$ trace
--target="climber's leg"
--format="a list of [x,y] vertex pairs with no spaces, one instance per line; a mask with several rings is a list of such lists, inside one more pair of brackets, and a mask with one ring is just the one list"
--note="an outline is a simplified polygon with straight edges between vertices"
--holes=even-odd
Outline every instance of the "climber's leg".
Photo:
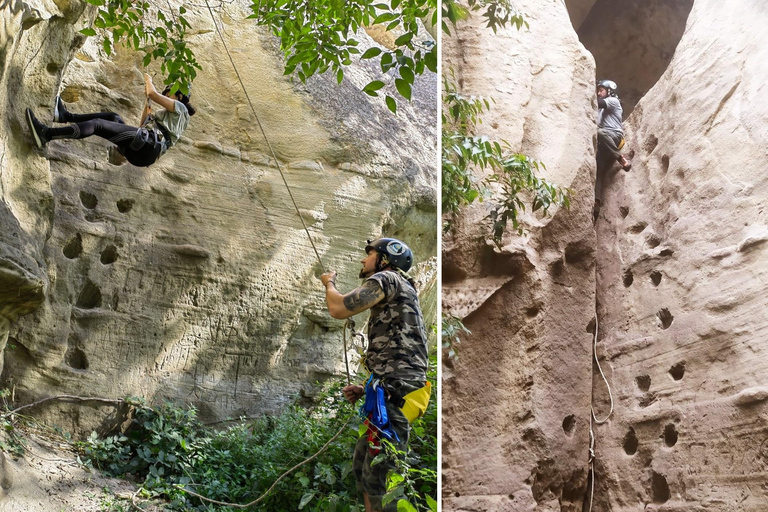
[[91,120],[100,119],[121,124],[125,124],[121,117],[117,114],[109,112],[101,113],[75,114],[70,112],[66,109],[60,96],[56,96],[53,112],[53,120],[57,123],[77,123]]
[[80,139],[95,135],[108,140],[123,148],[127,147],[135,135],[138,129],[120,122],[111,121],[100,118],[86,120],[58,128],[52,128],[45,125],[36,118],[30,109],[26,109],[27,120],[38,147],[42,148],[49,140],[62,139]]

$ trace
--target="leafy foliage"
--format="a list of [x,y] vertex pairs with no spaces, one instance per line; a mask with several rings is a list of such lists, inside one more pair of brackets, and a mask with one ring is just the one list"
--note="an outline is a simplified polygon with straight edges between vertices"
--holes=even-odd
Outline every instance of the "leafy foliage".
[[466,334],[471,334],[471,332],[463,323],[461,319],[455,316],[443,313],[442,316],[441,330],[442,336],[442,347],[448,350],[448,356],[454,360],[458,359],[458,351],[457,346],[460,342],[460,336],[464,336]]
[[[164,496],[170,499],[168,507],[173,510],[231,510],[235,509],[202,502],[179,489],[178,484],[205,496],[222,502],[245,503],[252,501],[272,485],[283,472],[317,452],[325,442],[335,434],[347,416],[356,414],[343,399],[340,390],[344,383],[338,382],[329,388],[315,408],[291,407],[277,417],[266,416],[254,422],[241,422],[218,432],[205,428],[197,419],[194,409],[167,405],[156,410],[146,409],[137,411],[134,425],[125,434],[99,439],[95,434],[79,445],[85,459],[92,465],[114,475],[132,474],[141,480],[147,495]],[[358,434],[358,425],[350,424],[325,452],[281,481],[271,493],[253,509],[258,510],[304,510],[316,512],[362,512],[362,506],[358,503],[351,460]],[[390,492],[404,510],[436,510],[437,420],[436,400],[432,400],[426,414],[412,426],[410,454],[398,454],[398,472],[390,475]],[[436,376],[436,361],[433,355],[429,377],[434,386]]]
[[485,9],[482,16],[487,18],[486,27],[492,29],[495,34],[499,27],[504,27],[508,24],[516,26],[518,30],[525,26],[529,26],[523,15],[514,8],[511,0],[468,0],[466,6],[460,4],[455,0],[442,0],[442,28],[445,33],[451,35],[447,22],[448,21],[455,25],[459,20],[463,20],[468,18],[471,12],[475,12]]
[[[395,87],[401,97],[410,100],[415,78],[427,71],[437,72],[438,50],[434,41],[419,42],[419,21],[431,18],[433,26],[437,23],[437,0],[357,0],[353,1],[335,0],[252,0],[252,18],[260,25],[268,26],[281,42],[281,47],[286,59],[284,74],[297,76],[302,82],[313,75],[332,71],[341,84],[345,67],[351,65],[353,56],[361,54],[355,34],[361,28],[379,25],[390,31],[397,29],[400,34],[394,42],[397,48],[392,51],[374,46],[360,55],[360,60],[377,59],[383,74],[396,73]],[[362,89],[369,95],[377,97],[386,84],[381,80],[373,80]],[[391,112],[396,112],[396,99],[387,93],[386,103]]]
[[[451,78],[444,77],[442,123],[442,211],[451,217],[459,212],[460,208],[475,201],[489,198],[491,184],[501,187],[500,202],[492,207],[488,218],[491,222],[491,231],[495,244],[500,245],[507,225],[511,222],[513,228],[520,233],[524,231],[518,219],[519,211],[526,211],[522,193],[527,191],[533,194],[532,211],[540,210],[544,213],[554,204],[569,207],[568,189],[562,189],[536,176],[536,172],[545,166],[521,154],[513,153],[506,141],[493,141],[487,136],[478,134],[478,127],[482,122],[481,115],[489,111],[492,99],[462,95]],[[472,169],[493,171],[486,177],[478,180]],[[446,224],[446,229],[450,229],[450,218]]]
[[123,44],[137,51],[144,53],[143,64],[146,68],[153,60],[159,60],[162,72],[166,75],[164,83],[172,86],[171,93],[181,90],[185,94],[189,94],[191,84],[196,76],[196,70],[202,69],[185,39],[186,31],[192,27],[185,18],[186,9],[181,5],[177,14],[173,12],[167,13],[145,1],[133,2],[126,0],[85,0],[99,9],[91,26],[79,31],[86,36],[102,35],[102,48],[108,56],[118,45]]

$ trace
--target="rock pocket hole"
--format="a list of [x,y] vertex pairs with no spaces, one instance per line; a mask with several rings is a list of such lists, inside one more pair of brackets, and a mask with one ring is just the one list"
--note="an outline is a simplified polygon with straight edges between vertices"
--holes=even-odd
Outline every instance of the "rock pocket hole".
[[637,386],[641,391],[645,392],[649,390],[651,384],[651,380],[650,376],[646,375],[640,375],[635,378],[635,382]]
[[659,253],[660,256],[667,257],[671,256],[674,253],[673,249],[669,248],[662,249]]
[[535,307],[531,307],[526,310],[526,315],[530,318],[532,318],[538,315],[540,311],[540,309],[541,308],[533,306]]
[[673,379],[673,380],[678,381],[682,379],[685,373],[685,363],[680,362],[676,364],[670,368],[669,373]]
[[83,309],[92,309],[101,307],[102,303],[102,295],[100,289],[95,284],[88,280],[80,293],[76,302],[76,306]]
[[633,281],[633,274],[631,269],[627,269],[624,273],[623,278],[623,282],[624,286],[628,288],[632,285]]
[[105,265],[111,264],[115,262],[118,258],[118,254],[116,246],[112,245],[108,245],[102,252],[100,258],[101,263]]
[[657,314],[658,319],[660,320],[662,329],[668,329],[672,323],[674,318],[673,316],[667,308],[662,308]]
[[63,253],[66,258],[71,259],[75,259],[81,254],[83,249],[82,244],[82,236],[78,233],[73,237],[71,238],[63,248]]
[[81,191],[79,195],[81,202],[85,208],[90,209],[95,209],[98,203],[97,197],[89,192]]
[[565,417],[563,421],[562,426],[564,432],[568,437],[572,437],[575,430],[576,420],[574,415],[570,415]]
[[658,144],[658,139],[655,135],[651,134],[646,140],[643,145],[644,149],[645,149],[646,153],[650,154],[655,149]]
[[674,424],[669,424],[665,426],[663,437],[666,446],[671,447],[675,446],[678,440],[678,434]]
[[654,286],[658,286],[660,283],[662,279],[662,275],[660,271],[652,271],[650,274],[650,278],[652,283]]
[[88,369],[89,365],[88,359],[85,353],[81,349],[74,346],[70,346],[67,351],[65,355],[65,363],[70,367],[74,369],[80,370],[84,370]]
[[665,175],[668,171],[670,162],[670,159],[668,155],[663,155],[661,159],[662,167],[662,171]]
[[117,201],[117,207],[119,212],[122,213],[126,213],[130,211],[133,207],[134,205],[134,200],[130,199],[122,199]]
[[654,503],[666,503],[670,498],[670,490],[666,478],[662,475],[654,471],[652,474],[651,486],[652,492],[652,498]]
[[643,221],[639,221],[630,227],[629,230],[630,233],[637,234],[641,232],[646,228],[648,224],[647,223]]
[[592,334],[594,337],[595,329],[595,318],[592,318],[586,327],[586,332]]
[[629,212],[629,207],[623,206],[622,205],[619,209],[622,218],[626,218],[628,216]]
[[634,428],[630,427],[629,431],[625,434],[623,442],[623,448],[626,454],[632,456],[637,452],[638,446],[638,440]]
[[646,244],[649,248],[653,248],[658,247],[661,243],[661,238],[658,236],[654,234],[649,234],[646,238],[645,240]]

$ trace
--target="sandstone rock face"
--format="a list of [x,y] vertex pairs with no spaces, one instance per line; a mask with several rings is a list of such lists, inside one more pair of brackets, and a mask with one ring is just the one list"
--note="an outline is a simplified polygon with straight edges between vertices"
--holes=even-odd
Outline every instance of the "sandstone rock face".
[[[5,338],[11,334],[5,351],[3,381],[14,386],[21,401],[56,393],[183,400],[200,407],[202,417],[213,419],[275,411],[299,395],[312,397],[317,382],[343,373],[342,322],[331,320],[325,309],[317,259],[205,8],[187,6],[193,29],[190,42],[203,67],[193,86],[192,101],[198,111],[180,143],[149,169],[109,163],[106,141],[95,137],[79,141],[53,141],[41,152],[31,147],[22,109],[28,105],[48,124],[53,98],[58,92],[73,112],[114,110],[130,124],[138,122],[144,100],[139,56],[123,49],[110,59],[99,53],[97,41],[76,34],[93,12],[85,2],[13,2],[2,11],[0,100],[2,104],[0,238],[0,294]],[[406,240],[416,253],[430,323],[434,323],[436,227],[436,152],[435,76],[425,78],[415,91],[412,104],[400,103],[397,117],[390,114],[381,98],[370,98],[359,91],[378,71],[370,64],[354,65],[340,87],[332,77],[316,77],[303,86],[282,77],[282,61],[272,38],[245,19],[249,2],[228,3],[216,17],[326,269],[337,270],[342,291],[358,285],[357,275],[365,239],[385,234]],[[86,416],[55,413],[62,427],[86,431],[94,425]],[[363,48],[374,43],[361,32]]]
[[[637,152],[631,172],[608,175],[598,222],[598,297],[601,328],[599,353],[605,357],[617,409],[610,423],[597,429],[598,472],[595,510],[721,510],[764,511],[768,502],[765,467],[768,460],[768,429],[765,387],[768,316],[765,293],[768,276],[768,229],[768,182],[763,163],[768,141],[768,108],[763,100],[768,72],[768,5],[757,1],[730,3],[695,0],[685,32],[664,75],[637,105],[627,122],[629,146]],[[604,386],[596,383],[595,394],[605,400]]]
[[590,333],[586,330],[595,313],[595,237],[591,216],[594,181],[594,61],[579,43],[563,2],[516,1],[517,7],[526,14],[531,30],[505,29],[494,35],[477,16],[453,29],[454,37],[444,39],[443,67],[452,66],[464,93],[495,98],[491,112],[483,117],[483,133],[509,142],[513,151],[520,151],[546,164],[545,177],[573,190],[571,210],[556,210],[547,218],[527,217],[529,232],[524,238],[508,236],[500,252],[488,241],[479,245],[477,239],[489,239],[486,203],[474,204],[456,220],[455,229],[443,238],[443,303],[445,311],[460,317],[473,334],[458,346],[459,361],[446,361],[443,376],[443,509],[461,511],[580,510],[587,481],[587,450],[592,367]]
[[[768,8],[763,2],[598,2],[578,30],[586,47],[605,48],[590,41],[610,41],[628,48],[621,68],[615,66],[617,55],[595,50],[596,70],[634,69],[630,83],[645,84],[626,100],[634,110],[625,122],[627,148],[636,151],[632,171],[607,170],[597,194],[602,203],[593,231],[587,220],[591,192],[584,184],[594,177],[591,148],[594,129],[593,68],[566,73],[560,59],[580,46],[560,28],[566,15],[553,5],[524,6],[531,15],[531,34],[508,32],[497,38],[473,25],[461,26],[448,59],[458,64],[466,93],[494,95],[505,117],[492,119],[492,126],[524,151],[544,161],[555,182],[575,187],[576,206],[534,226],[527,241],[511,240],[502,254],[471,241],[483,209],[476,205],[459,219],[459,230],[445,242],[445,304],[474,331],[459,347],[459,361],[446,364],[444,397],[444,505],[446,510],[589,510],[589,489],[586,478],[590,397],[598,417],[604,419],[610,408],[608,390],[589,360],[590,300],[596,300],[599,323],[597,352],[610,384],[615,408],[609,422],[596,426],[594,511],[765,511],[768,425],[766,421],[766,300],[768,229],[765,208],[768,180],[761,166],[768,137],[766,105],[761,99],[768,70],[765,45]],[[542,72],[557,73],[573,89],[584,83],[584,96],[565,103],[551,87],[529,86],[529,94],[504,94],[537,78],[512,67],[511,62],[549,62]],[[563,166],[551,156],[561,133],[585,155]],[[588,32],[609,3],[619,18],[638,24],[602,22],[593,26],[612,26],[613,34]],[[527,47],[518,41],[535,36],[539,19],[547,19],[546,31]],[[548,138],[525,135],[530,126],[543,126]],[[660,45],[636,44],[642,34]],[[572,122],[563,125],[557,118],[570,113]]]

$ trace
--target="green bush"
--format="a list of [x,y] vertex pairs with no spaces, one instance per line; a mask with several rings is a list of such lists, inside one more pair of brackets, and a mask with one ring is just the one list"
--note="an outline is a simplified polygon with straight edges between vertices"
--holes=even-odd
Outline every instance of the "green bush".
[[[178,488],[183,487],[214,500],[242,504],[249,503],[261,496],[284,472],[317,452],[353,416],[341,435],[322,454],[285,477],[253,510],[277,511],[362,512],[362,504],[358,503],[352,466],[352,456],[361,423],[354,408],[343,399],[340,391],[345,383],[335,382],[313,408],[291,406],[278,416],[265,416],[253,422],[242,422],[220,431],[205,428],[199,421],[194,409],[168,404],[156,409],[138,407],[134,423],[125,434],[100,439],[94,434],[80,445],[85,460],[95,467],[116,476],[132,475],[141,481],[146,495],[168,498],[167,508],[173,510],[223,511],[236,509],[204,502]],[[390,492],[403,510],[436,510],[437,428],[437,399],[433,396],[425,416],[413,424],[409,454],[399,454],[400,475],[390,475]],[[429,377],[435,389],[436,359],[433,355]]]

